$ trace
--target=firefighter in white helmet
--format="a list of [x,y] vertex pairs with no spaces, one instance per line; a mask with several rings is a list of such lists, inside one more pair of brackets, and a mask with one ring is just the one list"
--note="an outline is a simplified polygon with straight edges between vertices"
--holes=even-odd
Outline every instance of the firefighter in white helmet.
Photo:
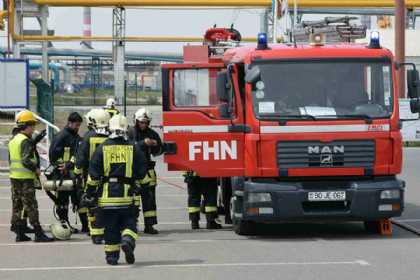
[[108,98],[106,102],[106,107],[105,105],[104,110],[108,112],[109,113],[111,118],[115,115],[116,115],[120,113],[118,109],[116,107],[116,102],[114,98]]
[[160,137],[157,132],[150,128],[150,124],[152,119],[149,111],[145,108],[139,108],[134,116],[135,126],[129,130],[129,139],[141,148],[145,155],[148,163],[148,170],[146,176],[142,182],[142,190],[141,197],[145,228],[144,232],[148,234],[158,234],[158,231],[153,227],[157,222],[156,190],[157,182],[155,167],[155,161],[152,161],[152,156],[155,157],[163,153],[163,145]]
[[[82,175],[85,183],[87,181],[87,177],[89,162],[97,146],[103,143],[107,138],[109,134],[109,129],[108,131],[110,116],[104,109],[92,109],[89,113],[89,120],[92,124],[93,130],[87,133],[84,137],[82,142],[79,147],[78,153],[76,158],[75,173],[80,179]],[[101,220],[100,209],[97,207],[92,207],[89,209],[83,205],[79,210],[87,215],[86,222],[82,220],[82,232],[89,232],[91,236],[93,244],[102,244],[104,232],[103,226],[101,226]],[[78,186],[79,198],[86,188],[80,180]]]
[[126,262],[130,264],[134,263],[135,259],[134,254],[135,242],[137,238],[137,220],[135,212],[134,197],[138,191],[139,181],[144,178],[147,170],[147,163],[143,153],[138,147],[127,140],[127,136],[128,122],[126,117],[119,114],[111,118],[109,125],[110,134],[107,140],[96,148],[89,165],[89,175],[86,192],[82,200],[87,205],[99,206],[101,210],[102,221],[105,229],[104,233],[106,261],[111,265],[117,265],[119,258],[121,248],[125,254]]

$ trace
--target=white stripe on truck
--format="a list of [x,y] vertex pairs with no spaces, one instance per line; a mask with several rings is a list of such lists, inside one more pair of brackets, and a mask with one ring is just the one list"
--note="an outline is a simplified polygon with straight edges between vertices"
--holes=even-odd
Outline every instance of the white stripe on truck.
[[186,132],[199,133],[228,132],[228,126],[226,125],[199,125],[193,126],[189,125],[187,126],[164,126],[163,131],[164,129],[164,133],[177,132]]
[[374,132],[389,131],[390,129],[389,124],[364,124],[360,125],[309,125],[305,126],[301,125],[297,126],[261,126],[261,134],[278,133],[309,133],[332,132],[367,132],[369,131]]

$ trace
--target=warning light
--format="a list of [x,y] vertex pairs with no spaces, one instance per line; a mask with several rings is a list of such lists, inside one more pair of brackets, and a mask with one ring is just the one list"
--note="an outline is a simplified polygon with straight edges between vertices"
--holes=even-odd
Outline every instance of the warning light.
[[380,35],[378,31],[372,31],[370,35],[370,41],[369,48],[374,49],[379,49],[381,48],[380,43]]
[[267,34],[263,32],[262,32],[258,34],[257,41],[258,41],[257,50],[264,50],[268,49],[268,45],[267,40],[268,42]]

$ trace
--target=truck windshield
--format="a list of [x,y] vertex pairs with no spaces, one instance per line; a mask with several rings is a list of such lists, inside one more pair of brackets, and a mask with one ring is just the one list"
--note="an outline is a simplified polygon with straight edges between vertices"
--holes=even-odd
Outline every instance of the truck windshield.
[[252,96],[254,113],[258,119],[276,120],[281,119],[306,120],[329,119],[363,119],[386,118],[390,117],[393,107],[392,91],[393,92],[391,62],[365,60],[330,60],[306,61],[300,60],[283,62],[279,61],[257,62],[249,67],[259,67],[259,76],[252,84]]

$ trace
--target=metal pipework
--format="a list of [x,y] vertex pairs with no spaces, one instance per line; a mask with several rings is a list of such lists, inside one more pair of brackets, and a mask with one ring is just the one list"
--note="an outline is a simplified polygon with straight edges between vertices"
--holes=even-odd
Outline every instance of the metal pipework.
[[[186,7],[271,7],[272,3],[272,0],[33,0],[33,2],[39,5],[61,6],[96,7],[101,7],[124,6],[124,7],[133,6],[143,7],[147,6]],[[293,7],[295,1],[298,1],[299,7],[365,7],[394,7],[395,5],[394,0],[289,0],[289,6]],[[420,0],[406,0],[406,7],[420,7]]]
[[[406,28],[405,19],[406,21],[405,13],[406,9],[404,0],[395,0],[395,58],[397,63],[405,63],[405,26]],[[405,89],[406,89],[405,82],[405,67],[400,67],[397,71],[398,94],[400,98],[404,98],[406,94]]]

